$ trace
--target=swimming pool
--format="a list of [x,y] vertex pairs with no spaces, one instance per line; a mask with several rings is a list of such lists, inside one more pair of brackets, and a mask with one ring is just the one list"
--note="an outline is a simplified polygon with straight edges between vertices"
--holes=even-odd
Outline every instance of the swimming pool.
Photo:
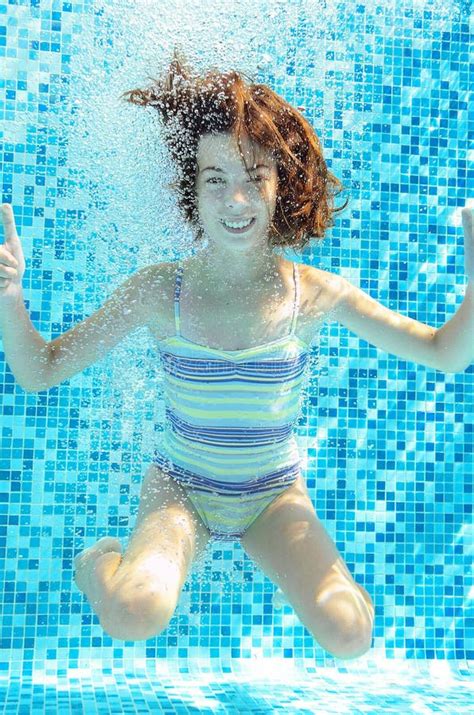
[[[333,321],[314,338],[312,374],[296,431],[309,493],[356,580],[369,591],[376,607],[373,645],[368,654],[351,662],[334,659],[318,646],[288,605],[275,609],[273,585],[252,563],[238,543],[213,544],[186,584],[172,623],[161,636],[138,643],[122,643],[106,635],[73,581],[73,556],[105,535],[118,537],[125,547],[135,522],[141,481],[163,426],[162,384],[155,343],[140,329],[94,365],[49,391],[27,393],[17,384],[2,354],[2,399],[0,418],[2,637],[1,680],[6,712],[292,712],[343,713],[466,712],[473,693],[469,666],[473,656],[472,597],[473,370],[448,374],[396,358],[366,343]],[[390,308],[439,328],[454,314],[466,290],[460,209],[473,198],[468,93],[473,83],[468,51],[472,35],[472,3],[406,0],[394,2],[254,2],[193,4],[109,1],[81,3],[1,2],[2,92],[2,202],[12,203],[27,262],[24,286],[27,309],[36,328],[50,341],[92,313],[124,278],[143,265],[193,254],[190,232],[183,228],[165,186],[171,175],[153,117],[119,101],[119,95],[165,64],[177,43],[198,66],[238,67],[287,97],[318,130],[330,168],[345,184],[350,203],[326,238],[292,259],[343,275]]]

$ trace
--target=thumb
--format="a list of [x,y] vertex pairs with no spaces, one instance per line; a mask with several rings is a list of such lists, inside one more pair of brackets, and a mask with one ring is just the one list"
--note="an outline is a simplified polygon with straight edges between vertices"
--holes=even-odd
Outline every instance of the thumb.
[[4,242],[6,247],[16,258],[23,257],[23,253],[20,239],[17,232],[15,222],[12,206],[9,204],[2,204],[2,216],[5,238]]

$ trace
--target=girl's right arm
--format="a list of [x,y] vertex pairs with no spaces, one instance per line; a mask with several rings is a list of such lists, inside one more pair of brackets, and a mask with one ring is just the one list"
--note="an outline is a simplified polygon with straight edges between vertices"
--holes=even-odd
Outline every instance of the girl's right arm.
[[118,287],[102,307],[81,323],[49,343],[43,339],[33,326],[25,308],[21,283],[25,268],[25,264],[21,243],[16,230],[12,208],[8,203],[1,206],[5,235],[5,244],[0,246],[0,331],[6,360],[17,381],[24,390],[29,392],[45,390],[62,382],[104,357],[122,339],[133,330],[149,322],[151,312],[156,306],[150,296],[157,293],[153,291],[154,279],[157,275],[156,266],[146,267],[138,271]]

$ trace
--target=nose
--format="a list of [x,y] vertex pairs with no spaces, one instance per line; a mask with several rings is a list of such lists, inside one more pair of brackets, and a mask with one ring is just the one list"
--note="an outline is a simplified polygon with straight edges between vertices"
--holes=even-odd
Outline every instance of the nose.
[[228,208],[231,208],[239,206],[246,206],[250,205],[247,191],[239,185],[235,185],[230,187],[225,198],[225,203]]

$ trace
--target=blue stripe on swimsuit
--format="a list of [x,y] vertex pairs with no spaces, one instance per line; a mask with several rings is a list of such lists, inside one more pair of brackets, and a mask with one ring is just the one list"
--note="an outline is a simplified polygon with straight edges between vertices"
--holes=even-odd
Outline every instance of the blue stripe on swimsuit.
[[293,263],[295,296],[290,333],[283,338],[242,350],[226,351],[194,343],[180,335],[180,296],[183,268],[179,267],[176,274],[175,297],[175,335],[159,341],[160,357],[163,373],[165,409],[165,426],[162,445],[154,453],[154,462],[185,488],[187,494],[213,537],[222,540],[239,538],[269,503],[296,480],[300,472],[300,457],[293,429],[298,416],[308,360],[309,348],[295,333],[300,297],[299,273],[297,264]]

